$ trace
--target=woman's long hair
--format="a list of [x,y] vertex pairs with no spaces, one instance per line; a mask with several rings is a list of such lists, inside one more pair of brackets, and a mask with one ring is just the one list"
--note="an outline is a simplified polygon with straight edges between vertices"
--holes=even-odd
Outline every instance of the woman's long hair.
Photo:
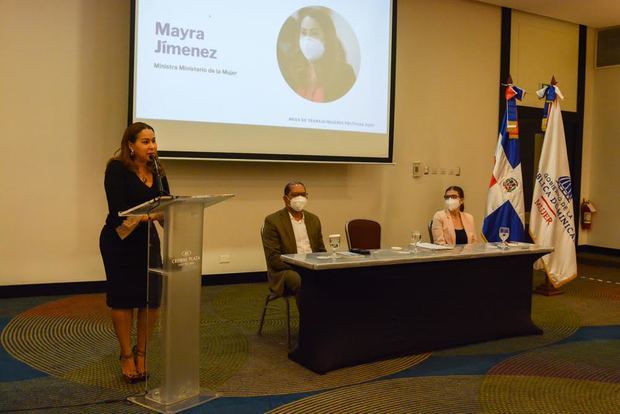
[[[113,157],[108,161],[108,165],[112,160],[117,160],[123,163],[128,169],[136,172],[138,171],[138,167],[135,161],[135,156],[131,154],[131,150],[129,144],[130,143],[134,144],[136,142],[138,134],[143,130],[148,129],[155,132],[153,127],[143,122],[136,122],[129,125],[125,130],[121,141],[120,148],[116,150]],[[155,166],[154,166],[153,161],[149,160],[146,165],[152,173],[156,174]],[[162,165],[158,161],[158,165],[161,176],[166,175]]]

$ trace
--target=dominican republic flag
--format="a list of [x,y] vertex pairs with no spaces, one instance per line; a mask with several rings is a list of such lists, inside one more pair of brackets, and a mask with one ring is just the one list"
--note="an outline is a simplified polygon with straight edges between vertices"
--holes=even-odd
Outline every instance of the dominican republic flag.
[[483,225],[483,234],[486,240],[490,242],[500,241],[498,233],[500,227],[509,227],[510,231],[509,241],[526,241],[524,222],[524,202],[518,131],[517,109],[516,100],[523,100],[524,91],[513,85],[508,85],[505,92],[506,100],[506,109],[501,126],[495,154],[495,162],[487,197],[486,213]]
[[554,251],[538,260],[535,264],[535,268],[544,269],[551,283],[557,288],[573,279],[577,276],[577,268],[575,242],[576,232],[573,208],[572,185],[569,168],[563,123],[559,99],[563,97],[559,89],[554,85],[550,85],[537,92],[537,96],[546,98],[545,109],[545,117],[543,121],[543,130],[546,129],[537,173],[534,188],[529,227],[530,235],[536,244],[554,247]]

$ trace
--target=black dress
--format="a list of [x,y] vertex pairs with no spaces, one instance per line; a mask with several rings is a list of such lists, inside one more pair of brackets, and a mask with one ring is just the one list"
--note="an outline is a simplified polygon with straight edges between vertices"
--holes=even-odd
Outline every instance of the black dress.
[[458,245],[463,244],[468,244],[468,237],[465,229],[457,229],[459,230],[455,230],[455,235],[456,243],[454,243]]
[[[118,212],[128,209],[158,196],[159,194],[156,182],[150,187],[141,181],[135,172],[128,169],[118,160],[113,160],[108,164],[105,174],[105,188],[109,212],[100,235],[100,249],[104,264],[107,282],[107,293],[106,300],[108,307],[122,309],[146,307],[147,303],[147,249],[148,225],[154,226],[152,222],[141,222],[125,239],[121,239],[115,229],[123,222],[124,218],[118,216]],[[150,275],[148,306],[154,308],[159,307],[161,295],[161,280],[158,276]],[[151,227],[151,266],[161,264],[160,243],[156,231]],[[169,194],[169,186],[165,175],[161,180],[165,191]]]

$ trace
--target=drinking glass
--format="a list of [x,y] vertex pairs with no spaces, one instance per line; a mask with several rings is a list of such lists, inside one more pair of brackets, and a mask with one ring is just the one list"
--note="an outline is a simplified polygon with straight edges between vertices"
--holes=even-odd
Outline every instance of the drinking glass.
[[500,227],[499,230],[499,238],[501,239],[503,248],[507,248],[508,246],[506,242],[508,239],[510,234],[510,230],[509,227]]
[[340,243],[340,238],[341,238],[340,234],[332,234],[328,236],[329,240],[329,243],[332,249],[332,257],[336,259],[337,255],[336,252],[339,247]]
[[410,247],[413,253],[417,253],[418,249],[418,244],[421,239],[421,235],[420,231],[416,230],[415,230],[411,232],[411,240]]

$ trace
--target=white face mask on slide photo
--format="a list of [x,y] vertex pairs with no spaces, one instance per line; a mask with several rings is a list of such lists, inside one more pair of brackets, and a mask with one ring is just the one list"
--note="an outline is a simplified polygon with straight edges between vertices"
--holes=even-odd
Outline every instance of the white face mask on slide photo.
[[296,196],[290,200],[290,205],[292,209],[298,212],[301,212],[305,207],[307,203],[307,198],[302,196]]
[[445,200],[445,204],[447,209],[451,211],[458,209],[460,206],[460,200],[458,199],[448,198],[450,199]]
[[325,51],[325,47],[322,41],[315,37],[307,36],[301,36],[299,41],[299,45],[302,52],[306,59],[310,61],[315,61],[321,58]]

